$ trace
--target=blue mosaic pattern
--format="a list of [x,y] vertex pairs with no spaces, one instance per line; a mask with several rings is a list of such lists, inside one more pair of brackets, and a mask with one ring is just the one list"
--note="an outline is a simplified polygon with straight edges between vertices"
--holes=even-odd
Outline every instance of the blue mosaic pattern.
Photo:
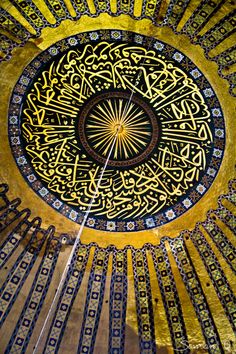
[[219,218],[219,219],[225,223],[232,232],[234,235],[236,232],[236,219],[235,215],[231,214],[233,213],[228,210],[228,209],[221,205],[220,206],[215,213]]
[[224,258],[234,272],[236,273],[236,250],[235,248],[230,241],[229,241],[220,228],[214,221],[214,216],[211,217],[209,216],[206,221],[202,223],[203,226],[218,248]]
[[61,341],[63,337],[67,322],[74,302],[76,296],[80,287],[84,274],[88,259],[90,247],[87,247],[83,245],[78,248],[75,252],[68,273],[59,299],[54,317],[49,331],[43,353],[51,354],[53,353],[57,353],[59,349]]
[[234,331],[236,331],[236,299],[231,288],[217,259],[211,248],[200,231],[198,227],[192,232],[188,233],[192,240],[199,253],[199,254],[202,259],[210,277],[212,281],[216,292],[218,297],[219,298],[224,309],[227,317]]
[[169,241],[170,246],[174,257],[190,297],[196,313],[198,319],[201,326],[202,332],[205,339],[208,352],[214,354],[223,352],[222,344],[221,344],[218,332],[212,316],[205,296],[203,291],[198,277],[187,251],[182,236],[177,238]]
[[37,238],[39,230],[38,226],[33,233],[31,238],[29,242],[16,261],[14,265],[8,274],[7,278],[3,284],[0,290],[0,326],[2,325],[10,311],[20,291],[32,268],[43,245],[48,233],[51,231],[44,232],[43,238],[39,239]]
[[148,268],[146,255],[144,250],[132,250],[132,257],[135,289],[136,305],[138,323],[139,335],[139,339],[140,353],[147,354],[156,353],[155,333],[154,328],[154,321],[151,289]]
[[191,38],[192,38],[200,32],[200,31],[209,20],[211,16],[215,14],[225,1],[223,0],[217,1],[217,2],[209,0],[205,0],[200,2],[199,6],[195,9],[191,16],[184,26],[182,31],[187,34],[189,34]]
[[26,212],[26,214],[24,217],[17,225],[13,230],[9,232],[6,239],[1,246],[0,251],[0,269],[4,266],[7,261],[11,256],[17,248],[21,240],[24,239],[27,234],[28,230],[30,229],[31,225],[27,220],[30,214],[30,212]]
[[110,1],[108,0],[94,0],[94,2],[96,10],[96,15],[97,15],[101,13],[111,13],[110,6]]
[[59,22],[64,19],[72,19],[66,6],[63,0],[45,0],[45,2],[52,13],[58,22]]
[[177,27],[184,13],[190,2],[190,0],[184,0],[186,1],[178,0],[170,0],[167,10],[167,12],[164,19],[163,24],[167,25],[171,27],[176,30]]
[[165,242],[161,242],[161,245],[156,247],[151,247],[151,252],[154,264],[159,285],[166,314],[167,319],[172,341],[173,348],[176,352],[183,353],[189,353],[190,351],[188,343],[188,339],[184,322],[182,310],[180,301],[175,283],[174,277],[171,268],[170,263],[164,243]]
[[153,21],[152,22],[156,23],[156,20],[160,9],[161,3],[161,1],[159,0],[144,0],[143,2],[142,9],[142,13],[141,17],[144,18],[149,18]]
[[134,8],[134,1],[130,0],[117,0],[117,5],[118,13],[115,15],[119,15],[120,13],[124,14],[128,14],[132,17],[135,17],[133,16]]
[[[42,29],[48,26],[55,27],[59,25],[63,19],[77,20],[84,15],[91,17],[97,17],[102,11],[112,16],[118,16],[122,14],[127,14],[131,17],[137,20],[145,18],[149,19],[157,26],[168,26],[172,28],[176,34],[178,34],[177,27],[180,21],[182,20],[186,10],[192,11],[190,0],[169,0],[166,5],[160,0],[143,0],[141,7],[141,14],[138,18],[134,12],[135,4],[135,0],[117,0],[114,12],[112,12],[109,0],[94,0],[95,12],[88,6],[87,0],[72,0],[71,4],[76,12],[76,16],[72,17],[69,12],[64,0],[44,0],[47,6],[55,18],[55,22],[51,25],[44,16],[32,2],[21,0],[12,0],[12,1],[20,13],[33,27],[36,31],[36,37],[40,36]],[[216,46],[219,42],[229,37],[234,31],[235,23],[230,29],[228,26],[234,15],[234,11],[219,22],[222,27],[218,26],[211,28],[207,33],[202,36],[197,33],[205,26],[209,24],[217,11],[225,11],[226,13],[234,9],[234,1],[230,1],[225,8],[225,1],[220,0],[216,1],[200,0],[199,4],[185,24],[183,30],[179,31],[186,34],[192,39],[198,40],[202,47],[205,47],[207,56],[210,38],[210,45]],[[0,56],[0,60],[9,60],[13,48],[26,42],[26,38],[35,37],[32,34],[6,11],[0,8],[0,26],[8,31],[0,37],[1,46],[5,57]],[[233,89],[236,83],[233,75],[225,75],[219,74],[230,83],[230,90],[231,95],[235,96]],[[9,33],[23,41],[19,44],[10,39]],[[164,15],[163,11],[167,5],[167,9]],[[208,56],[209,60],[215,60],[213,59]],[[211,37],[212,33],[215,38]],[[160,14],[160,7],[162,10]]]
[[[219,336],[198,277],[195,270],[185,244],[190,238],[199,253],[211,280],[208,286],[212,286],[220,301],[231,326],[235,331],[235,297],[219,263],[214,253],[200,229],[203,226],[232,266],[233,262],[229,260],[232,245],[227,243],[227,239],[215,222],[212,215],[223,211],[222,218],[226,218],[228,211],[220,205],[223,198],[234,202],[235,188],[235,181],[230,181],[230,193],[219,198],[219,209],[209,212],[206,222],[200,224],[191,232],[185,231],[176,239],[163,238],[159,246],[145,244],[141,250],[128,246],[122,250],[118,250],[113,246],[103,250],[95,244],[85,245],[79,245],[73,259],[60,297],[44,351],[44,353],[58,353],[72,307],[83,277],[91,247],[95,247],[95,253],[90,275],[80,341],[83,345],[79,346],[78,352],[92,353],[96,346],[96,330],[98,326],[103,301],[109,255],[113,254],[112,274],[110,289],[109,320],[109,333],[108,354],[124,353],[127,291],[127,250],[131,248],[138,324],[139,328],[140,353],[155,353],[157,349],[155,345],[153,310],[155,295],[151,293],[146,252],[150,253],[153,261],[165,310],[174,350],[185,354],[189,353],[187,336],[180,303],[171,267],[165,242],[168,241],[201,326],[209,353],[223,353],[224,351],[219,340]],[[27,347],[38,317],[41,313],[44,300],[55,269],[61,241],[72,244],[72,240],[65,235],[55,239],[50,235],[45,252],[24,305],[5,353],[24,353]],[[54,229],[49,229],[47,233],[40,228],[40,219],[29,221],[22,217],[28,215],[26,211],[19,220],[15,230],[26,221],[35,229],[34,234],[7,277],[4,290],[1,294],[0,307],[4,310],[3,321],[9,310],[6,306],[12,307],[21,287],[32,266],[32,257],[39,252],[46,237],[52,233]],[[11,203],[7,197],[7,186],[3,184],[0,188],[0,210],[5,211]],[[6,291],[14,297],[10,302],[3,299]],[[14,206],[14,215],[20,214],[18,207]],[[44,234],[43,240],[36,240],[39,233]],[[18,274],[19,266],[23,266],[22,273]],[[21,280],[12,278],[21,276]]]
[[225,199],[229,201],[231,203],[236,206],[236,179],[233,179],[229,181],[229,192],[226,194],[221,195],[219,198],[219,205],[221,205],[223,200]]
[[86,0],[74,0],[72,3],[72,5],[77,15],[76,19],[80,18],[83,15],[90,15],[92,17]]
[[[218,72],[221,73],[219,72],[223,69],[227,70],[228,67],[236,63],[236,45],[226,50],[213,58],[213,59],[219,66]],[[224,77],[225,77],[225,75],[221,75]]]
[[226,199],[229,200],[232,204],[236,206],[236,179],[234,179],[229,182],[229,193],[226,195],[224,195],[218,199],[221,201],[222,199]]
[[236,28],[236,10],[233,10],[232,12],[227,15],[208,31],[199,39],[198,39],[196,43],[200,44],[204,49],[206,54],[208,55],[208,53],[225,39],[235,32]]
[[21,202],[18,198],[14,200],[9,202],[2,210],[2,213],[0,213],[0,232],[4,230],[13,222],[17,219],[21,217],[24,213],[28,211],[28,209],[26,209],[22,211],[18,211],[17,208]]
[[127,290],[128,286],[127,281],[127,255],[126,250],[122,251],[117,251],[113,253],[113,263],[111,279],[110,292],[109,317],[109,345],[108,354],[124,354],[125,336],[126,308],[127,306]]
[[30,33],[13,17],[6,11],[4,9],[0,9],[0,28],[2,28],[6,30],[14,36],[21,40],[21,41],[25,43],[29,38],[30,37]]
[[42,28],[48,25],[50,25],[48,22],[41,13],[35,4],[31,1],[30,2],[22,0],[10,0],[13,4],[18,10],[27,20],[36,31],[39,34]]
[[57,261],[59,253],[61,247],[61,243],[57,239],[50,237],[47,243],[46,249],[42,260],[38,270],[36,274],[28,296],[24,306],[7,347],[5,353],[24,353],[26,350],[44,302],[48,289],[50,285]]
[[93,353],[98,327],[103,301],[105,286],[109,254],[108,250],[105,250],[97,248],[95,252],[92,266],[89,279],[87,290],[86,301],[83,318],[82,326],[80,334],[80,338],[77,353]]
[[[11,39],[5,35],[4,34],[0,34],[0,52],[4,53],[4,55],[3,59],[5,60],[9,60],[11,56],[11,53],[14,48],[18,46],[18,43],[15,41]],[[0,58],[0,62],[2,59],[3,58]]]

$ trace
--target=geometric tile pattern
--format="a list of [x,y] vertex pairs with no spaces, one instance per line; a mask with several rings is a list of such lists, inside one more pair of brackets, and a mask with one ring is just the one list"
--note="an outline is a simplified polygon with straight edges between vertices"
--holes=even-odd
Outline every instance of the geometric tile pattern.
[[14,265],[8,274],[8,275],[0,290],[0,326],[2,325],[10,311],[18,295],[36,260],[39,253],[48,234],[50,230],[44,232],[43,237],[39,238],[38,233],[39,229],[36,227],[29,242],[16,261]]
[[30,33],[12,16],[6,11],[2,9],[1,8],[0,19],[0,28],[2,28],[12,35],[17,38],[23,42],[26,42],[30,36]]
[[[218,225],[218,219],[227,224],[232,231],[235,226],[233,220],[233,214],[222,206],[221,202],[224,198],[235,205],[235,180],[229,183],[230,193],[219,197],[219,208],[209,211],[206,222],[198,223],[193,232],[185,231],[174,239],[163,237],[159,246],[148,244],[139,249],[128,246],[123,249],[119,250],[113,246],[103,249],[92,243],[88,245],[79,244],[73,257],[60,295],[44,349],[44,353],[58,353],[74,301],[80,287],[88,261],[91,248],[95,249],[88,282],[82,325],[79,342],[78,352],[92,353],[96,344],[96,336],[103,303],[109,255],[112,255],[112,262],[110,290],[108,354],[124,353],[126,337],[128,274],[131,270],[133,276],[140,351],[142,353],[156,353],[155,328],[159,324],[154,322],[153,310],[155,295],[151,293],[150,279],[148,269],[147,254],[151,255],[150,260],[154,266],[167,320],[173,350],[183,353],[190,353],[180,298],[177,289],[168,254],[166,242],[168,242],[171,250],[201,327],[206,346],[209,353],[221,353],[225,348],[220,341],[218,332],[207,302],[207,298],[201,286],[201,281],[196,272],[186,246],[189,238],[198,252],[209,275],[211,282],[207,286],[211,286],[216,293],[231,327],[234,331],[236,326],[235,319],[235,299],[230,280],[224,275],[224,271],[211,247],[204,236],[206,231],[212,239],[232,270],[236,271],[235,256],[235,248]],[[32,235],[20,256],[10,270],[1,290],[0,297],[1,324],[5,320],[31,270],[45,239],[48,238],[47,245],[21,313],[14,326],[15,327],[5,351],[7,353],[25,353],[33,331],[41,331],[37,326],[37,320],[40,315],[52,277],[57,268],[57,261],[63,237],[54,239],[52,227],[45,231],[40,226],[40,218],[29,221],[29,213],[27,209],[20,212],[18,208],[20,200],[10,202],[7,197],[7,186],[0,186],[0,208],[3,222],[9,225],[15,218],[16,224],[7,235],[2,247],[6,251],[9,243],[8,255],[18,247],[10,246],[11,240],[17,236],[17,245],[19,245],[27,230],[27,234]],[[127,260],[127,250],[131,248],[132,260]]]
[[45,252],[43,258],[36,274],[35,278],[24,306],[9,343],[6,350],[7,353],[20,353],[25,352],[33,331],[42,307],[49,287],[51,282],[53,273],[56,265],[57,260],[61,246],[60,242],[52,237],[51,236],[48,240]]
[[147,18],[156,19],[160,8],[161,2],[162,1],[156,0],[146,0],[143,2],[142,11],[142,16],[143,18]]
[[163,22],[167,25],[171,27],[176,30],[179,23],[184,13],[190,2],[190,0],[184,0],[186,1],[178,0],[170,0],[168,8]]
[[117,5],[118,13],[129,14],[131,16],[133,15],[134,7],[134,2],[131,0],[117,0]]
[[[18,43],[15,41],[11,39],[5,35],[4,34],[0,34],[0,53],[5,53],[5,55],[4,59],[9,60],[11,56],[10,54],[14,48],[18,46]],[[1,60],[1,56],[0,58]]]
[[109,14],[110,10],[110,1],[108,0],[94,0],[95,5],[97,14],[103,13],[104,12],[108,12]]
[[30,228],[34,223],[30,224],[27,220],[30,214],[29,211],[24,217],[21,222],[19,222],[15,228],[11,231],[8,233],[7,237],[1,246],[0,253],[0,269],[4,266],[7,261],[17,248],[21,240],[23,240],[27,234]]
[[77,0],[72,2],[72,5],[77,15],[75,18],[76,19],[80,18],[83,15],[91,15],[88,4],[86,0]]
[[235,207],[236,205],[236,180],[234,179],[229,182],[229,193],[227,195],[223,195],[223,196],[219,198],[219,200],[224,199],[224,198],[229,200]]
[[198,43],[204,48],[206,56],[213,48],[214,48],[218,45],[225,39],[235,32],[236,24],[236,10],[233,10],[221,20],[212,28],[208,31],[200,38],[198,39],[197,43]]
[[103,300],[105,287],[107,268],[108,264],[109,252],[107,249],[96,249],[94,256],[93,262],[88,283],[85,308],[84,311],[82,326],[81,329],[78,349],[78,353],[92,353],[94,346],[96,338]]
[[214,288],[219,298],[231,325],[234,331],[236,331],[236,299],[230,286],[224,274],[223,270],[211,248],[200,231],[199,228],[195,228],[195,230],[189,234],[202,259],[214,286]]
[[187,353],[186,347],[188,347],[188,340],[184,322],[183,317],[181,305],[173,275],[164,242],[161,242],[161,245],[158,247],[152,247],[151,250],[153,260],[160,289],[166,313],[166,315],[170,332],[174,350],[181,352],[185,351]]
[[151,289],[150,282],[149,274],[147,270],[148,268],[146,254],[145,250],[132,250],[132,256],[134,279],[135,289],[136,305],[136,309],[138,321],[139,335],[139,340],[140,352],[144,354],[156,353],[155,333],[154,328],[154,321],[152,299]]
[[9,225],[27,211],[27,209],[24,210],[20,212],[17,209],[17,208],[21,202],[18,198],[8,203],[5,208],[2,208],[2,212],[0,214],[0,232],[7,228],[8,224]]
[[212,217],[209,216],[206,221],[202,224],[204,228],[212,239],[221,253],[224,258],[234,272],[236,273],[236,249],[228,239],[220,228],[213,219],[217,219],[214,216]]
[[59,349],[60,344],[63,337],[65,328],[73,305],[76,296],[80,287],[88,260],[89,252],[90,247],[83,246],[79,246],[76,251],[72,260],[62,291],[59,299],[57,305],[56,311],[48,334],[46,343],[44,349],[44,353],[57,353]]
[[39,10],[33,2],[28,2],[24,0],[11,0],[11,1],[20,12],[25,16],[27,20],[36,31],[38,34],[40,31],[40,29],[46,25],[49,25],[48,21],[44,18]]
[[110,314],[109,321],[109,348],[108,353],[113,354],[117,353],[122,354],[124,353],[125,335],[126,305],[127,307],[127,286],[128,288],[127,279],[127,251],[125,250],[113,252],[113,265],[111,278],[110,293],[110,301],[109,310]]
[[182,237],[177,238],[169,241],[171,248],[173,254],[183,280],[190,297],[202,330],[203,336],[204,336],[209,353],[222,353],[223,349],[220,341],[218,332],[212,316],[205,296],[203,291],[197,274],[195,270],[191,260],[189,256]]
[[225,68],[226,70],[228,66],[235,64],[236,60],[236,46],[234,46],[232,47],[218,55],[219,56],[215,56],[213,60],[217,63],[219,67],[219,71]]
[[64,19],[71,18],[71,17],[66,6],[64,2],[59,0],[45,0],[46,3],[48,7],[58,22],[59,22]]
[[192,39],[196,34],[200,32],[200,31],[208,21],[212,15],[214,15],[224,2],[224,0],[216,1],[203,0],[196,9],[195,9],[190,18],[186,23],[183,29],[183,32],[190,35]]
[[236,233],[236,219],[235,215],[232,214],[228,209],[221,205],[219,205],[221,206],[217,209],[216,214],[219,218],[219,219],[223,221],[234,234]]

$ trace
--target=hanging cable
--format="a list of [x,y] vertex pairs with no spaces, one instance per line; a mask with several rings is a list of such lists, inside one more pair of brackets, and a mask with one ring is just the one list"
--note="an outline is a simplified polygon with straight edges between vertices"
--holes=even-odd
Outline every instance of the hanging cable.
[[[116,142],[117,138],[122,126],[122,122],[117,126],[117,130],[116,132],[110,149],[107,158],[103,167],[96,186],[94,194],[86,211],[78,233],[75,239],[74,244],[68,259],[61,277],[60,281],[53,299],[43,325],[40,332],[39,336],[33,351],[33,354],[36,354],[42,337],[49,320],[53,312],[58,299],[64,284],[74,256],[77,250],[83,230],[87,221],[89,215],[93,204],[98,194],[104,174],[108,164]],[[127,113],[133,97],[135,88],[138,85],[142,72],[141,68],[135,81],[135,85],[133,87],[127,105],[126,103],[126,108],[123,113],[123,117]],[[149,50],[152,41],[151,40],[147,49]],[[145,61],[145,57],[141,64],[142,66]],[[153,41],[153,36],[152,39]]]
[[111,155],[118,135],[121,128],[121,125],[117,127],[117,131],[114,137],[114,139],[107,158],[105,163],[101,171],[97,185],[93,196],[91,200],[87,210],[85,213],[82,224],[76,237],[75,240],[74,244],[65,267],[60,281],[55,295],[52,302],[42,328],[39,335],[37,342],[34,348],[33,354],[36,354],[39,345],[43,334],[47,324],[50,318],[63,286],[72,261],[74,255],[77,249],[77,247],[80,241],[81,235],[89,215],[94,201],[98,193],[101,182],[108,163]]

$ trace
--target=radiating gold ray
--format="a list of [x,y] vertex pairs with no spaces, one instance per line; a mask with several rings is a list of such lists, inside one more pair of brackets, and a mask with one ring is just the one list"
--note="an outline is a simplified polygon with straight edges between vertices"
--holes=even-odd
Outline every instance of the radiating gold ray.
[[88,117],[86,128],[90,143],[94,144],[94,148],[97,149],[104,157],[108,152],[107,144],[111,147],[111,141],[118,132],[117,140],[114,147],[114,152],[111,156],[115,159],[123,158],[127,159],[132,157],[134,154],[138,154],[142,147],[147,146],[150,135],[151,137],[151,132],[146,130],[145,128],[149,127],[150,122],[143,109],[135,104],[134,102],[130,102],[121,98],[109,99],[104,100],[102,103],[98,103],[92,110]]

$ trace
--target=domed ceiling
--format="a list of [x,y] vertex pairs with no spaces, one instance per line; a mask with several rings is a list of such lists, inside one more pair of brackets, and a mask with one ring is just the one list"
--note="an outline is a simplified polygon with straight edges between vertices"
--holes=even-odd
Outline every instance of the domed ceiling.
[[0,178],[1,284],[0,297],[1,353],[206,353],[232,353],[236,350],[235,331],[236,324],[235,239],[236,216],[235,145],[235,90],[236,52],[235,45],[236,3],[232,1],[124,0],[105,1],[39,0],[0,0],[0,79],[1,101]]

